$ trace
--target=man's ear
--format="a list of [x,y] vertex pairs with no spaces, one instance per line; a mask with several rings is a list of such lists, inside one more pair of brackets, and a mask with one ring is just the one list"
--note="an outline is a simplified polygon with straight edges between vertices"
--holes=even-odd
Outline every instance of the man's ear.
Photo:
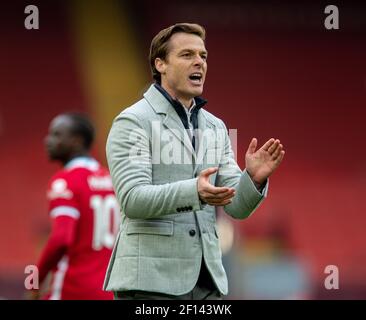
[[79,150],[83,148],[84,146],[84,139],[79,135],[73,135],[71,139],[72,143],[74,147],[74,148]]
[[166,70],[166,65],[165,61],[160,58],[156,58],[155,61],[155,67],[158,72],[162,74],[164,74]]

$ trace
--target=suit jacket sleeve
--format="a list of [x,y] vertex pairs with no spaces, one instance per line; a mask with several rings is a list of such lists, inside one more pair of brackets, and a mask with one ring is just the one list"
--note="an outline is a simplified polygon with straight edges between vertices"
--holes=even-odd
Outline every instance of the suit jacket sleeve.
[[258,191],[246,170],[242,171],[235,160],[234,155],[226,127],[222,121],[220,120],[225,132],[224,139],[224,146],[218,172],[215,183],[216,186],[224,186],[231,187],[236,189],[236,194],[233,199],[232,203],[224,207],[225,212],[235,218],[242,219],[249,217],[258,207],[267,195],[268,189],[268,178],[266,184],[262,192]]
[[152,167],[150,141],[150,136],[148,130],[143,127],[143,122],[134,114],[125,111],[118,116],[114,122],[108,137],[106,149],[108,163],[115,191],[121,206],[121,210],[125,213],[127,217],[139,219],[155,218],[169,214],[177,213],[177,208],[184,207],[191,207],[192,211],[201,209],[197,188],[197,178],[189,179],[167,184],[157,185],[152,185]]

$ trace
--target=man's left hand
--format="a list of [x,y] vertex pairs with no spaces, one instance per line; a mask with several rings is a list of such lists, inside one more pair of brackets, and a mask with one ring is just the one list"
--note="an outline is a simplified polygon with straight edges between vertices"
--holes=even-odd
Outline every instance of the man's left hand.
[[283,149],[283,146],[278,139],[274,139],[272,138],[265,143],[261,148],[256,151],[257,143],[257,139],[253,138],[249,146],[245,156],[246,165],[246,169],[248,173],[257,187],[260,187],[266,180],[277,168],[281,162],[284,156],[285,152]]

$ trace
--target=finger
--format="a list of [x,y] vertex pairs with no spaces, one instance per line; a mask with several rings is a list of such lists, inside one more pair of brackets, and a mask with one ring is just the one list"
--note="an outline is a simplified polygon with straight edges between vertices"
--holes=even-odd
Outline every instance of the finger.
[[268,140],[262,147],[263,150],[267,151],[272,144],[274,143],[275,139],[272,138]]
[[278,164],[283,160],[285,153],[285,152],[283,149],[280,153],[279,157],[276,159],[276,161]]
[[208,199],[210,200],[215,199],[220,200],[235,196],[235,192],[228,192],[224,193],[218,194],[217,195],[210,193],[203,193],[203,196]]
[[272,155],[275,151],[279,145],[280,144],[280,140],[275,140],[273,144],[268,148],[268,152]]
[[213,194],[211,195],[216,195],[227,192],[230,190],[236,190],[231,188],[225,187],[218,187],[211,185],[213,184],[208,183],[206,184],[205,184],[202,191],[208,193]]
[[281,150],[278,156],[274,159],[271,160],[274,161],[276,166],[278,166],[280,162],[281,162],[285,154],[285,151],[283,150]]
[[228,204],[232,203],[232,199],[225,199],[227,200],[217,201],[208,201],[206,202],[210,205],[217,206],[224,206]]
[[209,168],[208,168],[204,170],[201,171],[200,174],[202,176],[208,177],[212,174],[216,172],[218,169],[218,167],[211,167]]
[[230,190],[226,192],[217,194],[210,193],[205,190],[203,190],[203,196],[208,199],[224,199],[228,197],[233,197],[235,194],[235,190]]
[[283,147],[282,144],[279,144],[272,154],[271,157],[272,155],[272,159],[276,159],[279,155],[282,150]]
[[207,203],[211,205],[217,206],[221,206],[232,202],[232,198],[228,199],[222,200],[221,201],[217,201],[211,200],[213,201],[208,200]]
[[247,152],[248,154],[252,154],[254,153],[257,146],[257,139],[255,138],[253,138],[250,143],[248,147]]
[[235,194],[230,194],[223,198],[219,197],[221,198],[215,197],[204,197],[205,202],[212,202],[216,203],[227,200],[234,198]]
[[221,205],[221,206],[225,206],[232,203],[233,200],[231,198],[230,200],[224,201]]
[[221,203],[213,204],[216,206],[225,206],[231,203],[232,203],[232,199],[230,199],[228,200],[222,201]]
[[214,193],[212,192],[212,188],[217,189],[222,189],[214,186],[210,184],[205,184],[201,190],[201,194],[206,197],[209,198],[216,198],[218,197],[223,198],[232,194],[235,194],[235,189],[233,188],[227,187],[223,187],[221,188],[226,188],[226,191],[224,192]]

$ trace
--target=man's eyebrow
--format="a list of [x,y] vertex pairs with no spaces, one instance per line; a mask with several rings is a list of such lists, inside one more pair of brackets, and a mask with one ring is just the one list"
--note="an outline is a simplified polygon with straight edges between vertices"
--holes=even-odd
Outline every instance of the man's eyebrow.
[[[196,50],[185,48],[186,49],[182,49],[177,53],[180,54],[186,52],[192,53],[196,52]],[[201,49],[200,54],[206,54],[206,55],[208,54],[207,50],[202,50]]]

